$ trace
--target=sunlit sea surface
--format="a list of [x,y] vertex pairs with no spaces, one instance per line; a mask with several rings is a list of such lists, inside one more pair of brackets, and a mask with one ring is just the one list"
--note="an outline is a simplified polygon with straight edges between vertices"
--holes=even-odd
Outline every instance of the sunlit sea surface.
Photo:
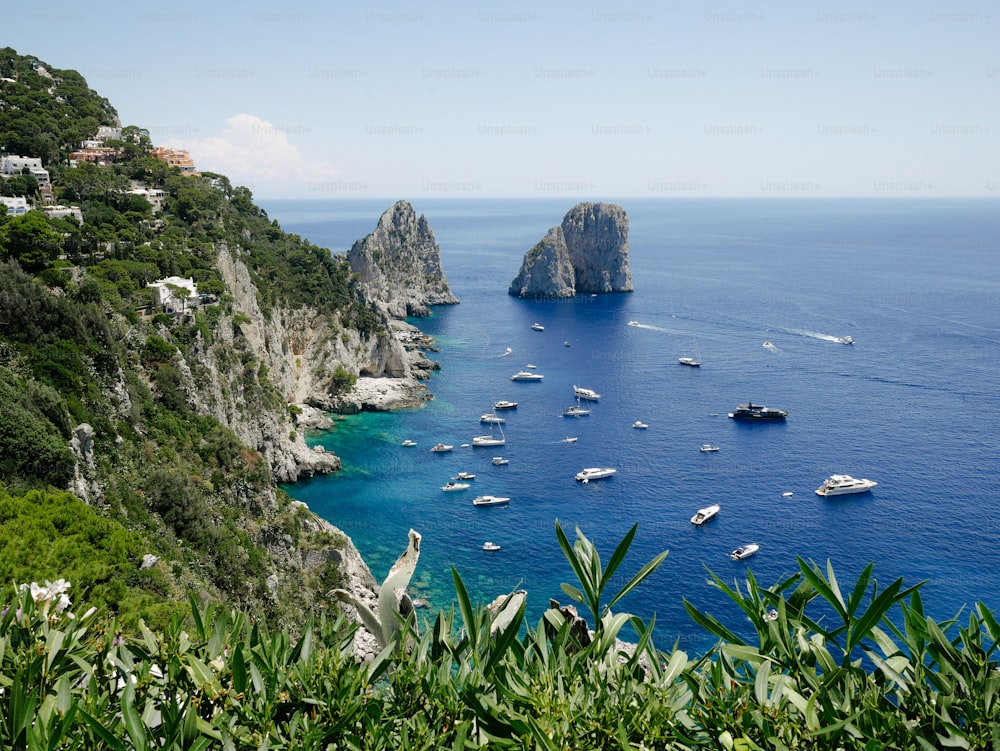
[[[765,585],[797,571],[796,557],[834,565],[840,582],[852,581],[869,561],[882,587],[901,576],[908,585],[922,581],[926,610],[942,620],[979,601],[1000,609],[1000,437],[1000,203],[981,200],[618,200],[629,216],[633,293],[544,301],[518,300],[506,294],[526,251],[573,206],[572,199],[486,200],[413,200],[436,234],[448,283],[461,302],[413,322],[436,339],[441,369],[427,382],[434,398],[422,409],[344,417],[328,432],[309,437],[343,458],[343,472],[287,486],[289,493],[349,534],[380,581],[403,549],[411,526],[424,536],[413,592],[437,609],[453,603],[452,567],[480,602],[515,588],[527,589],[532,623],[572,575],[555,539],[555,520],[573,537],[576,526],[595,542],[606,560],[631,525],[639,524],[635,543],[614,584],[621,586],[641,565],[665,548],[670,553],[656,574],[618,606],[648,619],[655,614],[658,646],[703,650],[713,641],[686,616],[683,598],[737,626],[741,618],[707,582],[709,570],[741,586],[749,569]],[[264,207],[284,228],[339,253],[372,230],[389,200],[265,201]],[[504,448],[461,447],[490,429],[478,421],[498,398],[518,401],[518,409],[504,413]],[[824,500],[813,492],[833,472],[878,481],[872,493]],[[726,417],[747,400],[789,412],[784,423],[746,425]],[[602,394],[587,417],[565,418],[576,383]],[[588,466],[615,467],[613,478],[582,484],[573,475]],[[440,487],[461,470],[477,474],[467,491],[445,493]],[[720,503],[720,515],[700,528],[688,521],[698,507]],[[730,561],[729,550],[748,542],[760,543],[760,553],[744,562]],[[471,498],[481,493],[511,497],[505,507],[474,508]],[[511,382],[510,376],[531,363],[543,382]],[[698,353],[701,368],[684,367],[677,358]],[[438,441],[456,446],[449,454],[428,451]],[[487,539],[502,546],[496,553],[481,549]],[[714,454],[698,451],[705,442],[720,447]],[[511,460],[505,467],[491,464],[497,454]],[[853,347],[835,340],[850,335]]]

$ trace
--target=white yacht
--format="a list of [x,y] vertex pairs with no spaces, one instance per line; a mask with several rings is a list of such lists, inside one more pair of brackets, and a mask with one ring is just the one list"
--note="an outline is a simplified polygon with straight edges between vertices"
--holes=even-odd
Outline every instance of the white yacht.
[[501,546],[491,541],[487,541],[483,543],[482,550],[492,552],[500,550]]
[[411,439],[406,439],[402,441],[401,446],[404,447],[413,447],[417,445],[415,441]]
[[465,490],[471,487],[469,483],[463,482],[450,481],[440,488],[446,492],[451,492]]
[[519,403],[512,401],[504,400],[500,400],[494,403],[494,411],[499,410],[505,410],[516,409]]
[[483,414],[480,418],[480,422],[490,424],[503,424],[507,421],[505,418],[497,416],[494,412]]
[[635,429],[648,429],[648,424],[638,420],[633,423],[632,427]]
[[454,481],[466,481],[473,480],[477,477],[474,473],[470,473],[466,471],[459,471],[455,477],[451,478]]
[[508,497],[502,497],[490,495],[481,495],[473,499],[472,504],[478,506],[482,506],[503,505],[509,503],[511,499]]
[[738,547],[729,554],[732,560],[737,561],[746,559],[757,553],[759,549],[759,545],[756,543],[751,543]]
[[562,442],[567,443],[573,443],[577,442],[578,438],[576,437],[567,437],[562,440]]
[[710,444],[704,444],[698,449],[702,452],[718,452],[720,448],[716,445]]
[[509,459],[505,458],[501,456],[496,456],[491,459],[494,466],[503,466],[509,464]]
[[866,479],[857,479],[847,475],[835,474],[826,479],[822,484],[815,492],[821,496],[832,496],[863,493],[869,491],[879,483]]
[[489,435],[475,436],[472,440],[471,445],[474,447],[483,447],[502,446],[506,443],[505,438],[502,434],[498,437],[491,434]]
[[446,444],[442,443],[439,443],[430,449],[430,451],[439,453],[448,452],[453,450],[453,445]]
[[575,479],[586,484],[592,480],[602,479],[610,477],[616,473],[618,469],[605,467],[594,467],[583,469],[575,475]]
[[591,410],[584,407],[579,402],[575,405],[572,405],[564,409],[562,414],[566,417],[579,417],[591,414]]
[[516,381],[541,381],[544,377],[544,375],[534,373],[526,370],[524,371],[520,371],[511,376],[509,380]]
[[544,326],[536,322],[531,325],[531,329],[535,331],[544,331]]
[[847,335],[838,338],[836,342],[847,345],[853,345],[854,341],[851,336]]
[[596,401],[600,399],[601,395],[592,389],[581,387],[574,385],[574,395],[581,399],[585,400]]
[[714,504],[698,510],[695,515],[690,519],[691,523],[700,526],[718,514],[720,510],[720,504]]
[[696,338],[692,335],[694,356],[683,356],[678,359],[679,364],[680,364],[692,367],[701,367],[700,357],[697,346]]

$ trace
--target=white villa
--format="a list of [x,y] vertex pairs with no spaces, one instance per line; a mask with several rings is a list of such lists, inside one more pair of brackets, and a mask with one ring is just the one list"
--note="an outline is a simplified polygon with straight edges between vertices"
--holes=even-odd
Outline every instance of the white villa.
[[25,196],[15,197],[6,197],[0,196],[0,205],[5,205],[7,208],[7,217],[13,217],[22,216],[26,214],[28,210],[27,200]]
[[[186,312],[190,307],[197,306],[198,296],[196,285],[192,278],[183,278],[175,276],[170,276],[149,284],[148,286],[152,291],[154,306],[163,308],[164,312],[169,314]],[[187,295],[180,291],[185,290]]]

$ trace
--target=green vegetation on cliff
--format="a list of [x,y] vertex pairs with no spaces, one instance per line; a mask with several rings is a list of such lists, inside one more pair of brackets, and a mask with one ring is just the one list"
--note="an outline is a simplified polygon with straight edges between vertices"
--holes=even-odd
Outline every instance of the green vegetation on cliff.
[[[0,151],[44,159],[56,201],[81,207],[83,219],[51,218],[38,209],[10,218],[0,206],[0,478],[8,503],[29,497],[51,499],[72,488],[82,513],[105,520],[109,536],[123,535],[132,542],[117,549],[125,558],[106,571],[80,565],[73,578],[95,601],[134,622],[139,615],[162,620],[188,592],[250,610],[260,619],[289,624],[314,606],[312,582],[268,586],[268,575],[315,545],[303,525],[303,515],[276,486],[268,459],[198,405],[197,380],[206,378],[206,353],[224,329],[237,332],[210,364],[219,369],[221,393],[247,415],[273,414],[287,436],[294,428],[293,416],[249,343],[239,335],[240,314],[228,293],[216,261],[223,248],[247,266],[265,319],[278,309],[310,308],[330,322],[332,336],[343,326],[371,333],[380,328],[379,317],[356,295],[347,261],[283,230],[253,203],[251,192],[214,173],[190,177],[149,156],[149,132],[129,125],[111,145],[121,150],[113,164],[68,166],[65,155],[118,118],[108,103],[86,87],[82,77],[5,48],[0,57]],[[155,310],[149,283],[168,276],[192,277],[201,296],[183,316]],[[1,581],[71,577],[59,556],[36,555],[13,559]],[[18,510],[19,527],[30,539],[45,540],[55,511],[43,504],[31,504]],[[0,181],[6,192],[22,188],[41,209],[40,197],[24,175]],[[131,188],[137,184],[166,193],[161,212]],[[138,567],[146,554],[159,558],[151,573]],[[100,557],[100,551],[82,546],[79,555]],[[335,581],[338,575],[326,570],[319,579]]]

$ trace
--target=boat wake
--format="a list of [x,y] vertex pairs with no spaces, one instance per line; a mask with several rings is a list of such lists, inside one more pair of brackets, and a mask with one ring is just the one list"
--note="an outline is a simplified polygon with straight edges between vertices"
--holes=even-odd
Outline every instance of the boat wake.
[[504,357],[510,355],[512,352],[512,348],[508,347],[507,347],[505,351],[500,355],[500,357]]
[[841,342],[841,337],[806,330],[790,329],[791,332],[804,336],[830,342]]
[[689,331],[673,329],[646,324],[644,324],[634,321],[629,321],[628,325],[632,327],[671,334],[679,334],[690,335]]

